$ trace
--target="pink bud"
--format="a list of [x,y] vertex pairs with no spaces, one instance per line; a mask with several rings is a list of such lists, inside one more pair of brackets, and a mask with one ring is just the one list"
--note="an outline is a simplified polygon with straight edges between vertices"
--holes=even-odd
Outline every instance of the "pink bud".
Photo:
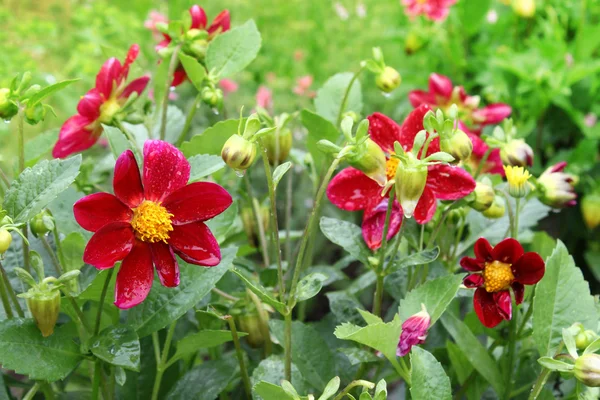
[[429,80],[429,88],[431,92],[444,97],[445,98],[450,98],[453,90],[453,86],[451,81],[448,77],[435,73],[431,73]]
[[267,109],[271,109],[273,106],[272,94],[271,90],[264,86],[260,86],[258,90],[257,89],[256,98],[257,106]]
[[397,348],[397,356],[403,357],[410,352],[412,346],[424,343],[427,336],[427,331],[430,327],[431,319],[424,305],[422,303],[422,311],[419,312],[408,318],[402,325],[402,330]]
[[239,86],[236,82],[230,79],[220,79],[219,84],[220,88],[222,89],[225,95],[232,93],[237,91]]

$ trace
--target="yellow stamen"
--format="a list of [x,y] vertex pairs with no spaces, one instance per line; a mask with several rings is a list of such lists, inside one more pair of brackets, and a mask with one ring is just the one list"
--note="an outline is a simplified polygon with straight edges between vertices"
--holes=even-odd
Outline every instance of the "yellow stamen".
[[397,167],[399,163],[399,159],[394,157],[390,157],[386,162],[386,175],[388,180],[390,180],[394,179],[396,173]]
[[100,108],[100,112],[99,121],[103,123],[111,123],[116,113],[120,110],[121,106],[119,102],[116,98],[112,97],[106,101],[102,104]]
[[166,242],[169,237],[169,232],[173,230],[171,219],[174,216],[165,209],[161,204],[146,200],[132,211],[134,212],[131,222],[131,224],[139,240],[154,243],[161,241]]
[[509,193],[514,197],[523,197],[527,194],[527,190],[530,185],[528,181],[531,175],[524,167],[508,166],[504,165],[504,169],[507,179],[509,186]]
[[514,276],[511,269],[511,265],[509,264],[498,261],[494,261],[490,263],[487,263],[483,272],[484,284],[485,290],[490,293],[497,292],[508,289],[514,280]]

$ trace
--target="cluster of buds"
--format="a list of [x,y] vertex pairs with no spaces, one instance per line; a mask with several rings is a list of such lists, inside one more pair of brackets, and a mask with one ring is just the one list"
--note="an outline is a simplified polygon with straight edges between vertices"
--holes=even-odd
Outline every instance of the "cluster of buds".
[[364,67],[365,67],[375,74],[375,82],[377,87],[384,93],[390,93],[398,87],[401,83],[401,76],[397,70],[385,64],[383,53],[379,47],[375,47],[373,50],[373,58],[363,62]]
[[486,142],[493,148],[499,148],[501,159],[504,165],[521,167],[532,166],[534,154],[532,148],[522,139],[517,137],[517,131],[511,119],[505,119],[502,126],[497,126],[494,130],[491,136],[486,138]]
[[596,227],[600,225],[600,192],[595,192],[584,196],[581,203],[583,218],[588,228],[591,230],[595,229]]
[[278,165],[284,162],[287,158],[291,150],[293,142],[292,132],[288,126],[288,124],[292,121],[293,117],[292,115],[285,113],[272,118],[264,108],[257,107],[257,112],[267,127],[274,127],[275,129],[265,135],[262,139],[262,144],[266,150],[268,159],[271,165]]
[[464,161],[470,157],[473,149],[473,144],[471,140],[464,131],[458,128],[458,124],[456,119],[458,114],[458,108],[454,103],[447,111],[446,114],[439,108],[436,112],[430,111],[424,116],[423,123],[425,130],[431,134],[435,132],[439,135],[440,141],[440,149],[449,154],[454,158],[455,162]]

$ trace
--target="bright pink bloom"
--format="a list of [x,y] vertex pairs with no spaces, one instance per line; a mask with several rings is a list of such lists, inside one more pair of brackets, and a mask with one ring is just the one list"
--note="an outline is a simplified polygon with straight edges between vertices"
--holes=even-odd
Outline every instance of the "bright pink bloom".
[[257,106],[268,110],[272,109],[273,105],[272,93],[270,89],[265,86],[260,86],[257,91],[256,96],[256,100]]
[[100,269],[112,268],[117,261],[123,261],[116,280],[115,305],[122,309],[130,308],[142,302],[147,296],[152,286],[155,267],[162,285],[173,288],[179,284],[179,269],[175,254],[189,263],[204,266],[215,266],[221,261],[220,247],[204,221],[224,212],[232,202],[231,196],[219,185],[209,182],[198,182],[187,184],[190,174],[190,165],[180,150],[168,143],[157,139],[145,142],[143,171],[141,176],[135,157],[130,150],[125,151],[116,162],[113,181],[114,195],[100,192],[89,195],[76,202],[73,209],[76,220],[85,229],[94,233],[84,250],[83,261]]
[[448,16],[450,7],[456,3],[456,0],[403,0],[401,1],[405,8],[405,13],[411,17],[415,17],[419,15],[423,15],[427,18],[434,21],[443,21]]
[[317,94],[315,92],[310,90],[310,88],[313,82],[313,78],[311,75],[308,75],[297,78],[296,85],[293,89],[294,93],[300,96],[305,96],[311,98]]
[[[349,167],[343,170],[334,177],[328,186],[327,195],[331,202],[341,209],[349,211],[364,210],[362,226],[363,237],[370,249],[380,248],[388,201],[387,196],[381,197],[382,188],[373,180],[357,169]],[[428,174],[426,186],[413,215],[417,223],[424,224],[431,220],[437,207],[437,200],[455,200],[465,197],[475,189],[475,181],[468,172],[459,167],[443,164],[428,166]],[[410,113],[401,126],[383,114],[375,113],[368,117],[370,123],[369,130],[370,138],[378,144],[385,153],[392,154],[394,142],[398,141],[406,151],[411,151],[416,134],[423,129],[423,117],[430,109],[427,105],[422,105]],[[396,200],[391,215],[388,239],[392,238],[399,230],[402,217],[402,209]],[[387,169],[388,178],[394,177],[398,159],[390,158],[388,162]],[[438,137],[430,143],[427,155],[440,151]]]
[[71,117],[64,123],[60,131],[58,140],[54,147],[52,154],[56,158],[63,158],[80,151],[86,150],[96,143],[103,130],[101,123],[110,123],[115,115],[133,93],[140,94],[147,86],[150,77],[146,76],[138,78],[126,84],[130,66],[135,60],[139,53],[139,46],[135,43],[130,48],[123,64],[117,59],[113,57],[106,61],[96,77],[95,87],[86,93],[80,100],[77,107],[78,114]]
[[219,81],[219,86],[222,90],[224,94],[225,95],[236,92],[238,90],[239,86],[236,82],[230,79],[224,78]]
[[168,23],[168,17],[163,14],[155,10],[151,10],[149,14],[148,18],[144,23],[144,27],[152,31],[153,35],[157,41],[162,38],[162,34],[158,31],[156,27],[157,23]]
[[402,357],[409,353],[412,347],[412,346],[425,343],[427,332],[430,326],[431,319],[430,316],[423,306],[423,310],[409,317],[402,325],[402,330],[397,349],[396,355]]
[[475,258],[465,257],[461,258],[460,265],[471,273],[464,278],[463,284],[470,288],[477,288],[474,295],[474,305],[475,311],[483,325],[489,328],[493,328],[503,320],[510,320],[512,316],[512,304],[510,288],[514,291],[517,306],[523,301],[524,291],[524,285],[533,285],[541,280],[545,272],[545,265],[540,255],[534,252],[525,253],[520,243],[512,238],[504,239],[493,248],[485,238],[479,238],[474,247]]

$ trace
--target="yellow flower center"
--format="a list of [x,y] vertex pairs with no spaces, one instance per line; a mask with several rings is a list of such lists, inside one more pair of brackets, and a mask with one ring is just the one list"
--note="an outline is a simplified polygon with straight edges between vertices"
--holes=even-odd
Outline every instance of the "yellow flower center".
[[121,106],[117,99],[112,97],[106,101],[101,105],[100,110],[100,114],[99,121],[103,123],[111,123],[116,113],[120,110]]
[[174,216],[165,209],[161,204],[146,200],[136,208],[134,209],[131,224],[138,238],[143,241],[154,243],[161,241],[166,242],[169,237],[169,232],[173,230],[171,219]]
[[396,173],[397,167],[399,163],[399,159],[398,158],[390,157],[386,162],[386,175],[388,180],[390,180],[394,179]]
[[484,284],[485,290],[490,293],[497,292],[508,289],[514,278],[510,264],[499,262],[501,261],[494,261],[490,263],[487,263],[483,272]]
[[519,187],[523,187],[527,182],[531,176],[531,175],[528,171],[523,168],[525,167],[507,166],[505,164],[504,168],[509,185]]

